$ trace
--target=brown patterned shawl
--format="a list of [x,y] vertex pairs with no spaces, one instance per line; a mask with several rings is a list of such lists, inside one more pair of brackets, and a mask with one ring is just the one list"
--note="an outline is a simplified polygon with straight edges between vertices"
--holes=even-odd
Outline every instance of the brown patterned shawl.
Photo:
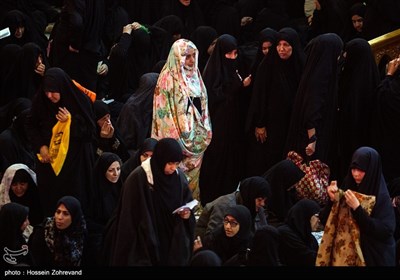
[[[318,252],[316,260],[316,266],[364,266],[366,265],[360,245],[360,234],[359,227],[351,212],[351,208],[347,205],[342,193],[341,194],[333,205],[325,227],[324,232]],[[361,207],[370,215],[374,206],[376,201],[376,197],[371,195],[366,195],[353,191],[355,195],[360,202]]]

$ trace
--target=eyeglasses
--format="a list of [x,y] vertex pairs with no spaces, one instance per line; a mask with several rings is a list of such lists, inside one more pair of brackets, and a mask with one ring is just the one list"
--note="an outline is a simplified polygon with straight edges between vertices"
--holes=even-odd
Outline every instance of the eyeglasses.
[[230,224],[231,227],[234,228],[237,226],[238,226],[239,223],[237,221],[226,219],[224,219],[223,222],[224,225],[226,225]]

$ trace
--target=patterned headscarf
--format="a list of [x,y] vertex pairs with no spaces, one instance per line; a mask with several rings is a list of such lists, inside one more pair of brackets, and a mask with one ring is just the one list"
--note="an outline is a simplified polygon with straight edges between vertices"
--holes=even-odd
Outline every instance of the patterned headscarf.
[[75,198],[71,196],[63,196],[57,203],[57,209],[61,203],[67,208],[72,218],[72,222],[70,226],[63,230],[59,230],[56,226],[54,217],[47,218],[44,228],[45,230],[45,240],[48,247],[54,257],[54,260],[57,265],[64,266],[79,266],[81,261],[83,249],[84,240],[86,232],[86,222],[83,216],[80,202]]

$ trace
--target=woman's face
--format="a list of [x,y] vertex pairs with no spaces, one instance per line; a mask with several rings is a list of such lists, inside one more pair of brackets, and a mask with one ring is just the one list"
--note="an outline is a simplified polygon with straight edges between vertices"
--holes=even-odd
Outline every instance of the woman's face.
[[264,41],[262,44],[262,51],[264,55],[264,56],[268,54],[269,50],[272,45],[272,43],[268,41]]
[[58,103],[60,99],[60,93],[58,92],[45,92],[46,95],[49,100],[53,103]]
[[65,204],[60,204],[57,209],[54,216],[57,229],[62,230],[63,230],[69,227],[72,223],[72,217],[69,212],[67,208],[63,205]]
[[234,217],[230,215],[226,215],[223,221],[225,233],[227,237],[231,237],[235,236],[238,232],[240,228],[240,225]]
[[169,162],[167,163],[166,164],[164,170],[165,175],[170,175],[174,173],[178,167],[180,163],[181,162]]
[[266,198],[260,197],[256,198],[255,199],[255,205],[256,209],[255,209],[257,213],[259,210],[259,209],[263,208],[265,205]]
[[153,155],[153,151],[148,151],[144,152],[144,153],[140,155],[140,161],[142,162],[149,158]]
[[28,182],[17,182],[12,184],[11,185],[11,189],[16,196],[18,197],[22,197],[26,192],[28,188]]
[[110,114],[107,114],[105,115],[101,118],[97,120],[97,123],[100,128],[103,127],[104,124],[106,123],[111,124]]
[[18,39],[22,38],[24,34],[25,28],[24,26],[19,26],[21,27],[17,27],[15,32],[14,35],[17,39]]
[[358,32],[362,32],[363,26],[363,18],[358,15],[353,15],[352,18],[351,18],[354,29]]
[[356,183],[359,184],[361,183],[365,175],[365,171],[363,171],[359,169],[355,168],[353,168],[351,169],[352,175]]
[[109,167],[106,172],[105,175],[106,179],[112,183],[116,183],[118,180],[120,176],[121,171],[121,167],[119,162],[118,161],[114,161]]
[[186,55],[185,62],[185,68],[188,70],[193,70],[195,63],[196,54],[194,49],[189,49]]
[[278,43],[277,47],[277,51],[279,56],[282,60],[286,60],[289,59],[292,54],[292,47],[288,42],[284,40],[280,40]]
[[232,51],[225,54],[225,56],[227,59],[231,59],[233,60],[237,58],[238,54],[238,53],[237,49],[236,49],[232,50]]
[[185,6],[189,6],[191,2],[191,0],[179,0],[180,3]]

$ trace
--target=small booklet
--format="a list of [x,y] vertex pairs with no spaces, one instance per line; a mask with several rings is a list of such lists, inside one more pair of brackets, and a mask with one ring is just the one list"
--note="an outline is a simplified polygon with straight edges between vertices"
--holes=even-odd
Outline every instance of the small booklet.
[[1,30],[0,31],[0,39],[2,39],[10,36],[10,34],[11,36],[10,31],[8,27],[6,28],[5,28]]
[[180,207],[179,207],[172,212],[172,214],[174,214],[186,208],[189,208],[191,210],[196,206],[198,205],[198,200],[195,199],[191,201]]

